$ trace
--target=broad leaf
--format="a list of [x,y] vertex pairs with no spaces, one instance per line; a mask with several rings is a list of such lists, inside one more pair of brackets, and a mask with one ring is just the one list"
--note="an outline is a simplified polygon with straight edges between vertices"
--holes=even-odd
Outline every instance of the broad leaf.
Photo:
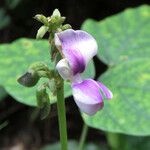
[[91,117],[88,116],[84,114],[83,113],[83,117],[86,123],[90,126],[107,131],[124,133],[128,134],[137,135],[150,135],[150,101],[149,103],[150,97],[150,92],[149,94],[150,88],[150,63],[149,59],[136,59],[131,61],[123,63],[115,67],[110,69],[105,73],[101,76],[100,80],[101,82],[102,80],[105,85],[109,85],[109,87],[112,91],[114,95],[113,99],[109,101],[105,100],[105,104],[103,109],[98,112],[95,116]]
[[98,57],[109,66],[108,70],[104,73],[100,79],[107,86],[113,91],[114,97],[111,101],[105,101],[105,105],[103,110],[99,111],[95,116],[91,117],[87,116],[83,113],[83,117],[86,123],[92,127],[108,131],[136,135],[150,135],[150,102],[149,104],[150,94],[149,92],[150,88],[150,68],[149,70],[150,63],[149,59],[150,57],[150,53],[149,49],[150,45],[150,7],[146,6],[142,6],[137,8],[125,10],[125,11],[117,15],[108,18],[100,22],[96,22],[91,20],[87,20],[83,25],[83,29],[91,33],[97,40],[99,47]]
[[150,45],[150,7],[145,5],[145,6],[140,7],[135,9],[129,9],[119,14],[105,19],[99,22],[90,19],[85,21],[83,25],[82,24],[82,29],[87,31],[94,36],[98,43],[99,48],[98,55],[98,56],[102,61],[111,66],[117,64],[124,61],[128,61],[133,59],[137,57],[150,57],[149,49]]
[[[51,69],[54,68],[54,65],[50,60],[49,48],[48,41],[44,40],[36,41],[38,40],[28,39],[23,38],[18,40],[17,40],[10,44],[4,44],[0,45],[0,78],[0,85],[4,86],[7,92],[12,96],[18,101],[25,104],[33,106],[37,105],[36,102],[35,93],[36,87],[32,88],[27,88],[22,86],[17,83],[17,78],[24,73],[25,73],[30,64],[35,62],[37,61],[41,61],[47,64]],[[65,97],[67,97],[71,95],[71,91],[70,84],[71,83],[65,82]],[[92,74],[93,74],[94,77],[94,70],[93,64],[90,64],[85,76],[89,76],[87,74],[91,75],[91,72],[89,71],[88,70],[93,70]],[[51,103],[54,103],[57,99],[52,95],[50,93],[50,97]]]

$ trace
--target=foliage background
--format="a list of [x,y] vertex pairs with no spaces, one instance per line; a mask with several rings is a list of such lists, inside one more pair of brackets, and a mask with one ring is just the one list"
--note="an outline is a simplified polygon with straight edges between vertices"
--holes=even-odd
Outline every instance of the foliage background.
[[[40,25],[32,17],[38,13],[42,13],[47,16],[51,14],[51,13],[55,8],[59,8],[60,12],[67,17],[66,21],[72,25],[74,29],[79,29],[81,25],[86,19],[91,18],[97,20],[101,20],[107,17],[118,13],[122,11],[127,8],[132,7],[140,6],[142,4],[149,4],[149,0],[142,0],[126,1],[116,0],[115,2],[112,0],[95,0],[91,1],[81,0],[62,0],[64,1],[56,0],[44,0],[42,1],[38,0],[34,1],[26,0],[2,0],[0,7],[0,43],[8,43],[22,37],[31,38],[35,38],[36,32]],[[5,93],[4,89],[0,89],[3,97],[6,99],[0,103],[0,123],[2,124],[2,128],[0,131],[0,147],[5,148],[11,148],[17,145],[25,147],[24,149],[37,149],[42,146],[48,143],[52,143],[58,141],[59,137],[58,131],[58,127],[56,109],[55,105],[52,106],[52,111],[50,117],[45,120],[41,122],[37,111],[32,107],[26,106],[22,104],[17,102],[10,96]],[[74,100],[70,96],[66,102],[67,107],[68,131],[70,139],[79,139],[81,129],[83,122],[79,112],[76,106],[72,101]],[[88,135],[88,141],[107,147],[106,135],[101,131],[90,128]],[[124,136],[129,140],[126,140],[132,142],[130,149],[138,149],[135,143],[139,143],[145,146],[144,150],[148,150],[150,147],[146,145],[148,145],[149,138],[134,138],[131,136],[128,137]],[[95,56],[94,61],[96,65],[96,78],[105,71],[106,71],[107,67],[103,62],[99,61]],[[91,148],[94,150],[97,148]],[[24,53],[22,51],[22,56]],[[0,67],[0,71],[2,70]],[[23,66],[22,64],[19,65]],[[19,46],[18,49],[19,52]],[[10,68],[11,71],[11,65]]]

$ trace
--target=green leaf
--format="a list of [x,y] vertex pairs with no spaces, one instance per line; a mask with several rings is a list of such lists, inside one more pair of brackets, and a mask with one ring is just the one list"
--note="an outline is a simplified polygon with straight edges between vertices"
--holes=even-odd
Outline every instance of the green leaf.
[[140,7],[132,9],[128,9],[121,13],[105,19],[101,22],[97,22],[92,20],[88,20],[83,24],[82,28],[92,34],[96,39],[98,43],[99,47],[98,57],[105,63],[109,66],[108,70],[104,73],[100,79],[107,86],[113,91],[114,97],[112,101],[105,101],[105,105],[103,110],[99,111],[95,116],[91,117],[84,114],[83,115],[84,120],[89,126],[107,131],[116,132],[135,135],[150,135],[150,122],[148,121],[150,118],[150,104],[149,102],[150,96],[149,92],[150,88],[150,68],[149,70],[150,63],[149,59],[150,57],[150,53],[149,49],[150,45],[149,38],[150,40],[150,7],[145,5]]
[[9,9],[14,9],[19,5],[22,0],[4,0],[6,1],[6,5],[7,5]]
[[0,30],[4,28],[9,25],[10,21],[10,17],[7,15],[6,14],[6,10],[2,8],[0,8],[0,21],[1,19],[0,24]]
[[142,137],[144,136],[131,136],[122,134],[112,133],[107,133],[106,131],[107,142],[110,148],[111,149],[116,150],[120,150],[118,149],[123,150],[149,150],[150,148],[150,136]]
[[93,61],[89,62],[89,63],[86,69],[81,75],[83,79],[90,78],[94,78],[95,74],[95,70]]
[[2,101],[7,95],[7,94],[4,88],[0,86],[0,101]]
[[[47,40],[36,40],[23,38],[15,41],[10,44],[4,44],[0,45],[0,78],[0,85],[2,85],[8,93],[18,101],[25,104],[33,106],[37,106],[35,92],[36,91],[36,87],[31,88],[27,88],[20,85],[17,82],[18,77],[26,72],[31,63],[41,61],[49,66],[50,70],[54,68],[54,64],[50,60],[49,47],[48,43],[49,44]],[[72,93],[69,82],[65,82],[65,97],[69,97]],[[84,76],[89,76],[93,75],[94,77],[94,67],[92,63],[91,63]],[[51,103],[52,103],[56,102],[56,98],[51,94],[49,94]],[[92,73],[88,70],[93,70],[93,72]]]
[[[61,143],[56,143],[54,144],[45,146],[45,147],[40,150],[57,150],[61,149],[60,144]],[[69,141],[68,144],[68,150],[77,150],[78,149],[78,145],[80,145],[75,141]],[[89,144],[85,145],[85,146],[84,150],[106,150],[104,149],[99,148],[99,146],[92,144]]]
[[131,60],[137,57],[143,58],[148,57],[146,58],[150,57],[149,49],[150,45],[150,40],[149,42],[150,36],[150,7],[145,5],[134,9],[128,9],[121,13],[105,19],[99,22],[90,19],[85,21],[83,25],[82,24],[82,29],[88,32],[94,36],[98,43],[99,49],[98,53],[98,57],[105,63],[111,66],[114,65],[118,64],[122,62]]
[[149,94],[150,88],[150,63],[149,59],[144,58],[146,59],[135,59],[131,61],[123,63],[117,66],[110,69],[105,73],[101,76],[100,80],[112,90],[114,96],[112,100],[109,101],[105,100],[105,103],[104,108],[95,115],[92,117],[86,116],[88,115],[83,114],[83,117],[85,121],[89,126],[106,131],[116,132],[135,135],[150,135],[150,101],[149,103],[150,97],[150,92]]
[[127,143],[126,150],[149,150],[150,148],[150,144],[149,140],[150,142],[150,137],[140,137],[128,136],[126,137],[127,139]]

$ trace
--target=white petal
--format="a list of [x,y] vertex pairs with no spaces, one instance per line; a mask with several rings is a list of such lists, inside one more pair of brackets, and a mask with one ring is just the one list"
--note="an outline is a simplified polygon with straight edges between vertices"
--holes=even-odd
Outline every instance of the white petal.
[[57,63],[56,68],[58,71],[61,77],[65,80],[71,80],[72,78],[72,71],[68,63],[67,59],[63,58],[65,59],[62,59]]

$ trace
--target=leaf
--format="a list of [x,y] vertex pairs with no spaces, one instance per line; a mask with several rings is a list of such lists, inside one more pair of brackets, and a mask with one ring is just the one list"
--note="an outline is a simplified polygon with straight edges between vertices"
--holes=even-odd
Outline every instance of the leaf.
[[[40,150],[57,150],[61,149],[60,144],[61,143],[56,143],[54,144],[45,146],[45,147]],[[77,150],[78,149],[78,145],[80,145],[75,141],[69,141],[68,144],[68,150]],[[90,143],[90,144],[85,145],[85,146],[84,150],[103,150],[96,145]]]
[[96,115],[92,117],[86,116],[88,115],[83,114],[83,117],[85,121],[89,126],[106,131],[122,133],[134,135],[150,135],[150,101],[149,103],[150,97],[150,92],[149,94],[150,88],[150,63],[149,59],[144,58],[142,59],[135,59],[131,61],[123,63],[117,66],[110,69],[105,73],[101,76],[100,80],[101,82],[102,80],[105,85],[109,85],[109,87],[112,91],[114,95],[114,98],[110,101],[105,100],[105,104],[103,109],[96,114]]
[[150,137],[139,137],[127,136],[127,147],[126,145],[127,149],[128,150],[149,150],[150,148],[150,144],[149,140],[150,142]]
[[[48,65],[50,69],[54,68],[54,64],[50,60],[49,48],[48,41],[44,40],[36,40],[23,38],[15,41],[10,44],[4,44],[0,45],[0,78],[0,85],[2,85],[8,93],[18,101],[25,104],[33,106],[37,106],[35,92],[36,91],[36,87],[31,88],[27,88],[22,86],[17,83],[17,78],[21,75],[25,73],[30,64],[38,61],[42,61]],[[66,82],[65,83],[65,97],[66,97],[70,96],[72,92],[71,93],[70,83]],[[52,103],[56,102],[56,98],[51,94],[49,94],[51,103]],[[93,64],[92,63],[88,69],[93,70]],[[88,71],[90,75],[92,74]],[[93,77],[94,75],[94,70],[93,72]],[[87,76],[88,72],[86,75]]]
[[93,61],[89,62],[89,63],[86,69],[81,75],[83,79],[92,78],[94,78],[95,74],[95,70]]
[[150,44],[150,40],[149,42],[150,36],[150,7],[145,5],[134,9],[128,9],[121,13],[105,19],[99,22],[89,19],[84,22],[82,26],[82,29],[88,32],[94,36],[98,43],[99,48],[98,55],[98,56],[102,61],[110,66],[118,64],[122,62],[131,60],[138,57],[143,58],[147,57],[148,59],[150,56],[149,50]]
[[83,115],[84,120],[89,126],[107,131],[129,134],[136,135],[150,135],[150,122],[148,121],[150,118],[150,104],[149,102],[150,96],[149,92],[150,88],[150,68],[149,70],[150,63],[149,59],[150,57],[150,53],[149,49],[150,45],[149,38],[150,40],[150,7],[145,5],[140,7],[132,9],[128,9],[121,13],[108,18],[100,22],[97,22],[92,20],[88,20],[83,24],[82,28],[92,34],[96,39],[98,43],[100,49],[98,53],[98,57],[109,66],[108,70],[104,73],[100,79],[107,86],[113,91],[114,97],[112,101],[105,101],[105,105],[104,109],[98,112],[95,116],[91,117],[84,114]]
[[7,95],[7,94],[4,88],[0,86],[0,101],[2,101]]
[[22,0],[4,0],[6,1],[6,5],[7,5],[9,9],[14,9],[19,5]]
[[0,30],[4,28],[9,25],[10,21],[10,18],[7,14],[6,16],[6,12],[5,9],[1,8],[0,9],[0,21],[1,19],[0,26]]

